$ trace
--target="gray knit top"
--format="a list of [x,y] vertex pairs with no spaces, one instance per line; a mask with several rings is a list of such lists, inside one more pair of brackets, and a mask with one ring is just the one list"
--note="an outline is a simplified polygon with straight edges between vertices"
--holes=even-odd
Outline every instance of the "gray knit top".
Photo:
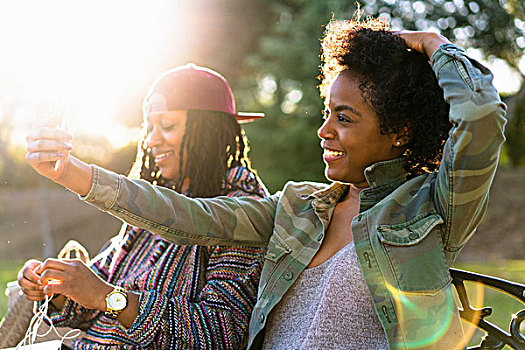
[[269,315],[263,349],[365,349],[369,350],[378,349],[388,349],[387,340],[378,317],[375,312],[371,297],[359,266],[353,241],[327,261],[316,267],[304,270],[293,285]]

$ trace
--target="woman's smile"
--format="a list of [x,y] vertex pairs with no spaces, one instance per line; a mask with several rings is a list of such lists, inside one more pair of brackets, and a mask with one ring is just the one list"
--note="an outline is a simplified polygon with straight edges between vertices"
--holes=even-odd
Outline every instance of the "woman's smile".
[[346,152],[340,151],[339,151],[327,148],[323,148],[323,158],[325,162],[332,162],[340,159],[344,157],[345,153]]
[[154,152],[153,153],[155,158],[154,159],[156,164],[158,165],[167,161],[169,157],[173,156],[175,152],[172,150],[168,150],[170,151]]

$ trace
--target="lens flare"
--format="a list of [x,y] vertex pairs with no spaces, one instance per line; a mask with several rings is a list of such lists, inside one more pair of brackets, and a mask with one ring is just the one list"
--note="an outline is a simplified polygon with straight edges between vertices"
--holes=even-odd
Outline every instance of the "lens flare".
[[[438,344],[453,334],[458,335],[461,331],[459,313],[455,300],[453,288],[449,284],[446,288],[431,295],[429,294],[403,292],[387,283],[387,288],[393,297],[395,305],[398,322],[403,333],[403,329],[415,330],[409,334],[403,334],[403,347],[407,349],[419,349]],[[463,341],[456,342],[451,350],[464,348],[474,331],[469,329],[466,337],[463,337]]]

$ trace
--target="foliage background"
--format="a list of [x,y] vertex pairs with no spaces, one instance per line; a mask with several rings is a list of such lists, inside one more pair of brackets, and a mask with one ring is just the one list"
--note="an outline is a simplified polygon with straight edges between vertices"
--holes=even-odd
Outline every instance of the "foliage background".
[[[191,46],[180,46],[175,38],[173,47],[167,45],[163,56],[156,58],[158,72],[150,72],[150,81],[129,88],[117,106],[118,120],[129,126],[138,126],[141,121],[140,103],[150,83],[160,71],[191,61],[210,67],[222,73],[230,82],[236,96],[239,110],[266,112],[266,119],[244,126],[251,141],[253,163],[272,192],[281,188],[286,181],[295,180],[324,181],[321,153],[316,131],[321,122],[320,113],[322,105],[317,89],[320,60],[320,38],[323,34],[324,26],[331,18],[348,19],[355,15],[356,5],[349,1],[335,0],[312,1],[300,0],[195,0],[189,17],[199,31],[185,33]],[[475,53],[490,63],[504,62],[514,70],[515,84],[522,85],[523,73],[519,69],[525,47],[525,9],[522,1],[504,0],[463,0],[445,1],[367,0],[361,1],[363,16],[382,16],[388,19],[393,29],[426,30],[438,31],[460,45],[478,49]],[[0,175],[2,179],[1,186],[39,185],[36,175],[29,171],[23,161],[24,150],[13,146],[10,140],[14,111],[18,106],[16,100],[4,105],[0,119]],[[525,162],[524,87],[506,97],[509,105],[509,121],[503,166],[522,166]],[[93,156],[93,161],[120,172],[126,172],[134,156],[134,145],[107,153],[103,159]],[[84,152],[86,145],[96,146],[98,150],[108,148],[108,141],[91,136],[84,138],[79,134],[74,147],[89,161],[94,152]]]

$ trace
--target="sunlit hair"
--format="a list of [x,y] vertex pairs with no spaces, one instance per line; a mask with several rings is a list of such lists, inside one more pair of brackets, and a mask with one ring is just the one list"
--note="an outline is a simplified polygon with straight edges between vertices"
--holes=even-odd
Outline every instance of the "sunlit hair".
[[327,25],[322,44],[321,96],[326,98],[329,94],[330,86],[340,72],[351,71],[360,77],[359,87],[363,97],[378,114],[381,134],[388,134],[408,131],[409,141],[406,145],[407,170],[414,176],[436,170],[442,158],[442,148],[452,125],[449,121],[449,105],[444,101],[443,94],[426,56],[414,50],[409,49],[403,39],[389,31],[388,23],[381,19],[368,19],[361,22],[359,12],[357,18],[346,21],[333,20]]
[[[178,179],[167,179],[162,177],[160,169],[155,165],[154,158],[146,143],[147,132],[145,124],[143,130],[143,135],[139,141],[136,159],[129,176],[131,178],[138,178],[146,180],[154,184],[170,188],[180,193],[185,180],[189,180],[189,186],[184,194],[190,197],[213,197],[225,194],[240,187],[228,181],[228,174],[231,169],[237,166],[244,166],[254,173],[248,155],[249,148],[246,136],[234,116],[223,112],[188,110],[187,115],[186,126],[179,153],[180,169]],[[187,164],[182,164],[185,157]],[[250,191],[243,187],[243,191]]]

